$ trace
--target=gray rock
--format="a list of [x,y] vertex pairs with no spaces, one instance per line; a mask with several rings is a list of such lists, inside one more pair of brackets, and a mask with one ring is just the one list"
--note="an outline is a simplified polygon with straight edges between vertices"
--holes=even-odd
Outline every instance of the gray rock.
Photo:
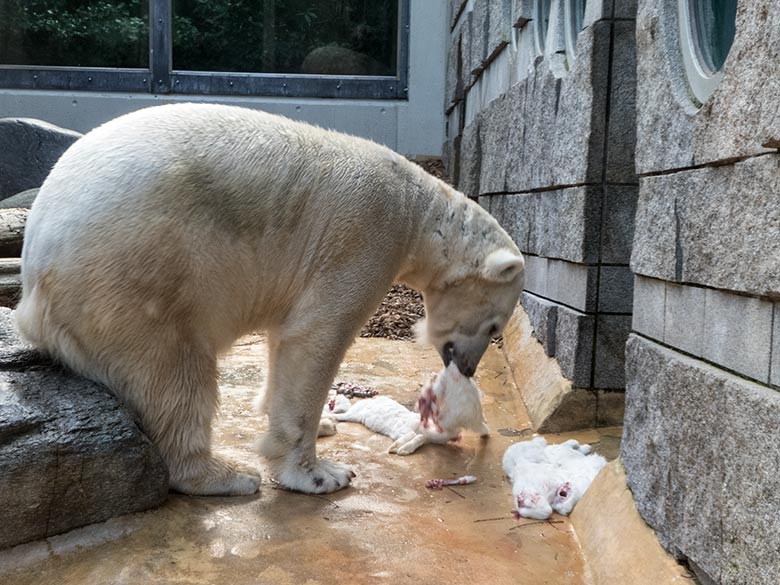
[[55,126],[39,120],[19,118],[0,118],[0,199],[4,198],[41,185],[56,162],[68,147],[81,137],[80,133]]
[[509,118],[509,143],[515,146],[508,151],[506,184],[508,192],[521,192],[542,188],[600,182],[603,171],[609,52],[611,23],[600,22],[581,33],[578,45],[580,55],[570,71],[563,78],[556,78],[544,61],[538,61],[528,78],[514,85],[507,93],[511,112]]
[[780,483],[776,471],[780,461],[780,445],[776,438],[776,430],[780,424],[780,393],[742,379],[639,337],[631,336],[627,346],[627,368],[626,408],[622,446],[622,459],[627,470],[628,483],[640,513],[656,531],[662,544],[678,556],[687,557],[716,582],[769,584],[775,582],[780,568],[780,557],[776,553],[780,544],[780,519],[775,512],[780,506]]
[[7,198],[0,200],[0,209],[8,209],[13,208],[30,209],[38,193],[39,188],[32,188],[34,189],[29,189],[11,196]]
[[523,307],[528,315],[533,330],[533,334],[542,345],[547,356],[554,357],[556,341],[555,335],[557,322],[557,313],[558,305],[535,295],[524,292],[521,301]]
[[462,13],[462,10],[467,6],[467,0],[450,0],[450,8],[449,12],[450,16],[450,26],[451,28],[455,27]]
[[663,324],[663,336],[658,339],[673,347],[680,349],[695,356],[701,357],[705,335],[705,323],[706,289],[695,287],[666,283],[665,296],[665,308]]
[[20,258],[0,258],[0,306],[14,308],[18,302],[21,296],[21,273],[20,275],[21,262]]
[[581,313],[562,306],[558,306],[555,339],[555,356],[561,368],[562,373],[576,388],[590,388],[593,356],[593,344],[595,320],[594,316]]
[[614,2],[614,18],[619,19],[632,19],[636,17],[638,0],[619,0],[615,2],[613,0],[603,0],[603,4],[611,4]]
[[473,21],[473,11],[469,11],[461,17],[461,24],[459,29],[461,46],[460,52],[461,56],[461,63],[460,72],[461,80],[460,82],[464,92],[473,84],[474,76],[471,71],[471,56],[473,41],[472,23]]
[[498,196],[504,201],[501,215],[496,217],[523,252],[580,263],[594,263],[598,261],[598,253],[602,194],[602,189],[597,187],[577,187],[537,193]]
[[530,254],[539,254],[539,248],[537,241],[537,232],[541,227],[536,221],[536,207],[539,203],[541,194],[531,193],[528,194],[496,195],[492,198],[502,200],[501,212],[493,214],[501,225],[507,232],[523,253]]
[[479,114],[479,125],[481,156],[479,187],[481,193],[496,193],[505,191],[505,180],[507,159],[508,135],[509,128],[506,123],[508,115],[508,102],[504,94],[488,104]]
[[479,184],[481,168],[481,152],[479,126],[477,119],[463,129],[460,142],[459,173],[458,189],[468,196],[477,196],[481,193]]
[[625,385],[625,374],[624,370],[625,358],[625,348],[631,327],[631,315],[597,315],[597,322],[594,375],[593,380],[593,387],[601,389],[623,389]]
[[465,63],[467,65],[466,70],[471,73],[473,79],[479,76],[484,67],[488,55],[487,50],[489,32],[489,0],[482,0],[473,4],[473,9],[470,14],[471,16],[470,26],[471,30],[471,38],[469,58]]
[[774,304],[773,325],[773,336],[771,372],[770,383],[776,386],[780,386],[780,305],[777,303]]
[[512,26],[511,21],[511,6],[509,0],[484,0],[488,5],[488,24],[487,22],[488,33],[486,53],[488,62],[496,55],[509,43],[511,30]]
[[702,108],[691,96],[679,54],[677,6],[673,3],[644,0],[639,4],[637,21],[638,81],[638,115],[637,168],[641,175],[742,158],[768,152],[764,146],[780,138],[780,103],[774,98],[780,91],[780,77],[761,74],[776,69],[780,62],[780,57],[774,49],[780,42],[780,20],[770,0],[760,0],[740,7],[737,16],[736,35],[728,58],[724,66],[722,82]]
[[446,75],[445,80],[445,112],[449,111],[457,102],[463,99],[463,88],[462,77],[460,73],[461,59],[460,48],[461,50],[460,33],[451,38],[448,50]]
[[525,289],[537,295],[584,312],[595,312],[596,304],[597,267],[534,256],[526,256]]
[[599,271],[599,280],[598,311],[612,313],[631,313],[633,304],[633,287],[634,277],[628,266],[600,266]]
[[773,71],[780,67],[780,56],[774,48],[780,44],[780,17],[776,12],[776,4],[771,0],[758,0],[739,7],[734,42],[723,69],[723,80],[711,98],[694,118],[695,125],[693,139],[695,164],[703,164],[759,154],[768,151],[763,145],[780,137],[780,104],[776,98],[780,91],[780,78],[775,75],[762,75],[763,71]]
[[[607,149],[606,174],[607,181],[617,183],[637,183],[635,164],[636,126],[636,56],[635,21],[614,21],[614,35],[612,55],[612,77],[610,87],[610,104]],[[625,4],[625,0],[621,0],[618,5]]]
[[17,257],[21,256],[24,234],[28,213],[28,209],[14,208],[8,209],[0,209],[0,257]]
[[762,296],[774,296],[780,292],[780,208],[777,204],[777,194],[780,190],[780,156],[768,155],[725,166],[690,170],[656,177],[642,179],[636,221],[636,231],[631,265],[634,272],[662,279],[699,284]]
[[452,184],[458,184],[460,147],[461,137],[459,136],[445,142],[443,150],[443,162],[445,170],[445,174],[448,181]]
[[533,17],[533,0],[511,0],[511,23],[513,27],[521,28],[527,24]]
[[638,187],[627,185],[607,185],[605,189],[601,235],[601,261],[605,263],[620,264],[628,264],[630,260],[634,233],[635,218],[637,206]]
[[91,523],[100,522],[117,515],[141,511],[161,504],[167,496],[168,486],[167,470],[157,450],[138,428],[134,419],[105,388],[70,373],[21,343],[13,330],[12,311],[0,308],[0,491],[3,495],[3,505],[0,509],[0,548],[43,538]]
[[643,275],[665,280],[674,280],[677,268],[676,264],[677,252],[676,248],[677,212],[676,198],[668,193],[664,185],[666,177],[649,177],[641,179],[635,221],[635,226],[630,265],[633,272]]
[[767,301],[715,290],[706,290],[703,324],[703,338],[702,357],[729,369],[764,383],[769,382],[770,356],[772,337],[772,322],[773,304]]
[[595,312],[597,297],[597,280],[598,270],[597,266],[592,266],[550,259],[547,272],[547,279],[544,296],[583,312]]
[[679,53],[677,5],[673,3],[642,0],[639,4],[636,26],[637,68],[637,126],[636,167],[639,175],[670,169],[686,168],[693,164],[693,145],[691,137],[696,109],[689,96],[688,86]]
[[636,331],[646,336],[659,341],[664,341],[665,309],[665,282],[660,280],[636,276],[634,286],[634,299],[632,327]]

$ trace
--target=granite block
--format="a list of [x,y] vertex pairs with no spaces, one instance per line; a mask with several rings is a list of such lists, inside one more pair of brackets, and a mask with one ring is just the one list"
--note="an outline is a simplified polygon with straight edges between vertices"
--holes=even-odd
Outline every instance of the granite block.
[[664,325],[664,335],[661,339],[667,344],[698,357],[702,356],[705,333],[705,302],[706,290],[702,288],[666,283],[666,297]]
[[746,376],[765,383],[769,381],[769,369],[772,338],[772,321],[773,305],[769,301],[707,289],[705,299],[702,357]]
[[[637,179],[635,165],[636,125],[636,77],[637,73],[636,58],[635,24],[634,20],[613,22],[614,34],[613,39],[609,118],[607,142],[606,181],[617,183],[635,183]],[[625,2],[617,2],[621,5]]]
[[573,386],[580,388],[590,388],[593,353],[593,334],[595,323],[595,317],[559,305],[557,313],[557,319],[555,333],[555,355],[564,376],[571,381]]
[[628,264],[630,260],[635,228],[635,220],[639,187],[627,185],[618,186],[614,185],[607,185],[604,192],[605,201],[603,208],[601,246],[601,261],[605,263],[618,264]]
[[641,182],[631,266],[636,273],[668,280],[701,284],[712,287],[768,297],[780,294],[780,239],[776,236],[780,228],[780,208],[777,204],[777,194],[780,190],[780,156],[768,155],[721,167],[695,169],[649,178],[643,178]]
[[665,315],[665,282],[660,280],[648,278],[636,275],[634,285],[634,297],[632,326],[635,331],[658,341],[664,341]]
[[628,266],[600,266],[599,271],[599,280],[598,311],[610,313],[631,313],[633,305],[633,293],[634,277]]
[[556,340],[555,335],[557,320],[557,315],[558,305],[540,297],[524,292],[521,299],[522,305],[528,315],[533,332],[534,337],[541,343],[547,356],[554,357]]
[[631,328],[631,315],[597,315],[597,322],[595,357],[595,365],[593,387],[601,389],[621,389],[625,387],[625,347]]
[[771,372],[770,383],[777,386],[780,386],[780,304],[774,302],[773,313],[773,332]]
[[710,578],[719,583],[774,583],[780,567],[780,556],[773,553],[780,547],[780,520],[775,512],[780,506],[780,486],[776,471],[780,461],[780,444],[776,439],[776,430],[780,424],[780,393],[641,338],[632,335],[628,343],[626,405],[622,451],[628,482],[640,513],[656,531],[662,544],[679,557],[686,557]]

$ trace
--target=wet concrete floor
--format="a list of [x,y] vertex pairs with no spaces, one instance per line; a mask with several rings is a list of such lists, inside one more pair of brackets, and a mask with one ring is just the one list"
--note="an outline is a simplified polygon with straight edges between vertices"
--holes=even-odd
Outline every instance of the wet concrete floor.
[[[0,553],[0,582],[6,585],[71,584],[261,584],[402,583],[547,584],[584,584],[589,582],[581,552],[568,519],[555,516],[552,523],[512,519],[511,486],[502,475],[501,458],[508,444],[531,435],[529,421],[500,350],[493,345],[484,358],[476,379],[484,392],[483,407],[492,434],[486,441],[467,433],[458,445],[427,445],[408,458],[385,453],[391,441],[354,423],[340,423],[337,435],[319,440],[320,455],[351,464],[358,475],[350,488],[322,497],[278,490],[265,472],[260,494],[238,498],[203,498],[172,494],[160,509],[115,519]],[[243,339],[222,362],[222,415],[216,426],[215,439],[218,449],[237,460],[266,469],[250,445],[265,426],[252,407],[266,368],[265,345],[259,335]],[[435,352],[414,343],[360,338],[348,355],[336,379],[369,385],[407,405],[415,403],[420,384],[441,367]],[[572,437],[591,444],[609,459],[618,455],[620,430],[615,428],[548,436],[553,443]],[[477,475],[477,484],[431,492],[424,485],[427,479],[456,477],[466,474]]]

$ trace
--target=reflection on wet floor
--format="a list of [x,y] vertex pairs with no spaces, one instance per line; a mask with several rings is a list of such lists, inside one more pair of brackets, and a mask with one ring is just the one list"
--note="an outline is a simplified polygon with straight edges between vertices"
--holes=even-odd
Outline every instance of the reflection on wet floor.
[[[492,433],[486,441],[468,433],[458,445],[426,445],[409,458],[386,454],[390,440],[357,424],[339,423],[339,434],[319,440],[320,455],[351,464],[358,475],[350,489],[324,496],[302,495],[277,489],[266,472],[260,494],[239,498],[205,498],[171,495],[166,504],[157,510],[123,517],[0,553],[0,579],[5,585],[112,583],[308,584],[355,583],[476,583],[585,584],[582,556],[568,520],[554,515],[553,522],[515,521],[511,515],[511,485],[502,477],[501,458],[507,445],[531,435],[529,421],[499,349],[491,346],[476,377],[484,393],[483,408]],[[266,369],[265,345],[259,335],[242,340],[222,363],[222,414],[214,431],[217,448],[234,459],[264,468],[250,446],[265,425],[254,412],[253,403]],[[412,343],[377,339],[358,339],[336,378],[370,386],[404,404],[413,404],[420,384],[441,367],[435,352]],[[620,429],[610,428],[547,436],[549,441],[559,442],[571,437],[590,444],[609,459],[619,451]],[[477,483],[432,492],[423,485],[430,478],[453,478],[466,474],[477,475]]]

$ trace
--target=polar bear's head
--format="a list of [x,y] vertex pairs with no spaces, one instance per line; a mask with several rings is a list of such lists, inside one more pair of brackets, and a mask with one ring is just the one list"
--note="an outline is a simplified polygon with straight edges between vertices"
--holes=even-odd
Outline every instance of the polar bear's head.
[[432,286],[424,293],[426,318],[417,328],[418,335],[435,347],[446,365],[454,361],[461,373],[472,377],[491,339],[502,331],[515,308],[524,283],[524,262],[521,255],[507,248],[500,248],[487,255],[482,265],[475,273],[455,281]]

